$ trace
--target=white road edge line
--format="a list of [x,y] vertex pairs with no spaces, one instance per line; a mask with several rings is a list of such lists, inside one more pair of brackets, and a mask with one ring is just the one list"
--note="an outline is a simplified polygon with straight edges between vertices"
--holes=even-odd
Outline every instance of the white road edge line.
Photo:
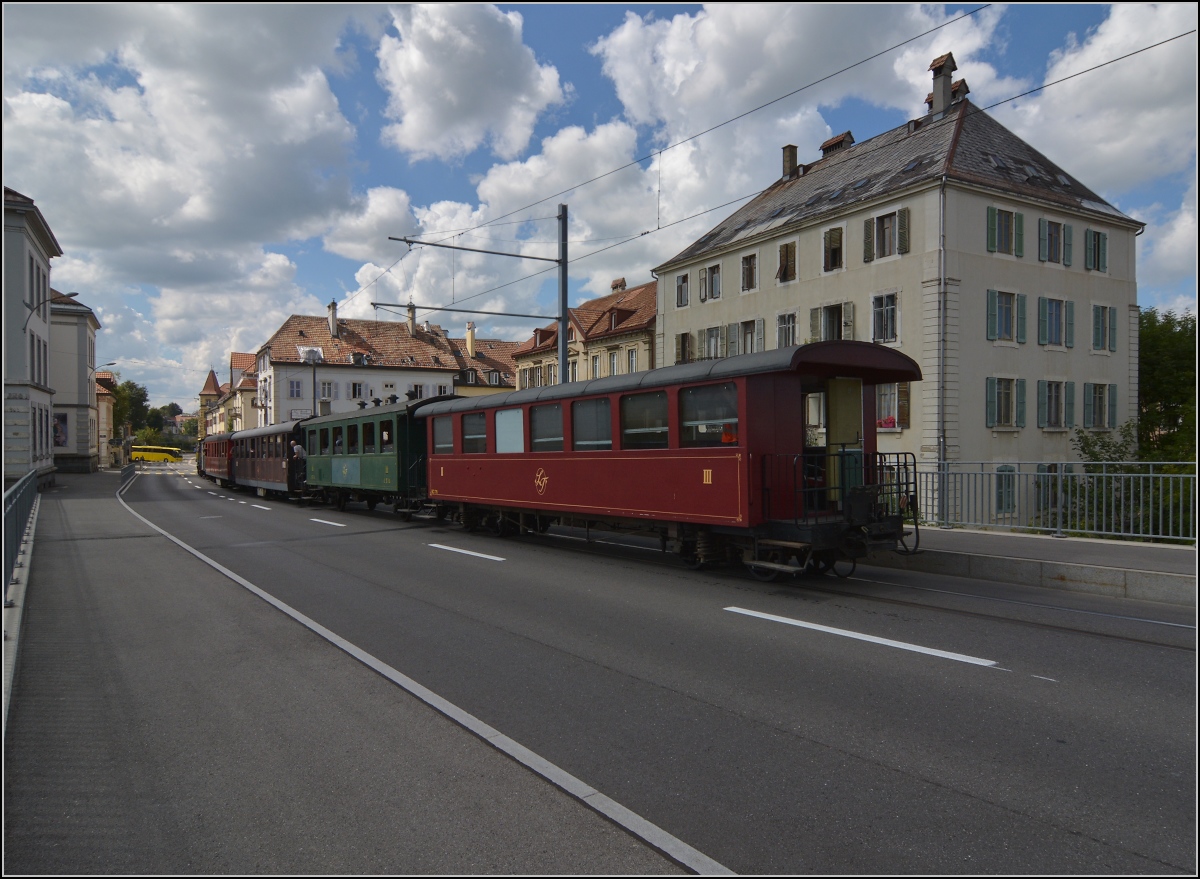
[[500,561],[505,561],[505,558],[466,550],[439,544],[426,544],[431,547],[491,560]]
[[344,523],[339,523],[321,519],[314,518],[310,518],[310,521],[312,521],[337,527],[346,527]]
[[725,607],[727,611],[859,640],[966,663],[994,668],[998,663],[994,661],[883,638],[855,632],[735,607]]
[[256,504],[251,504],[253,507],[264,510],[269,511],[271,510],[271,508],[264,506]]
[[457,706],[347,641],[177,538],[134,511],[121,496],[131,481],[117,491],[117,498],[129,513],[198,559],[292,618],[321,637],[408,692],[451,720],[642,840],[672,860],[699,875],[736,875],[733,871],[653,824]]

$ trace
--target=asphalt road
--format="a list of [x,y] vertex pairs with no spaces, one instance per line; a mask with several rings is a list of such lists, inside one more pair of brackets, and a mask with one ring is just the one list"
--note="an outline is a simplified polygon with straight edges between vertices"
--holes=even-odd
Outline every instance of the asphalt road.
[[[381,510],[308,508],[221,490],[192,476],[141,476],[126,496],[131,508],[234,572],[730,869],[746,873],[1195,873],[1195,616],[1184,609],[862,567],[855,578],[762,584],[737,571],[694,572],[654,552],[556,537],[503,539],[401,520]],[[230,748],[249,733],[230,718]],[[366,700],[353,711],[369,719],[376,703]]]

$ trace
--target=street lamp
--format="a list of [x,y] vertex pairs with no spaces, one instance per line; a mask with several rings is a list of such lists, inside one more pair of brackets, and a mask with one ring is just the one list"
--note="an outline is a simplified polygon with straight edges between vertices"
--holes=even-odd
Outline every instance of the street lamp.
[[312,369],[312,406],[311,415],[315,417],[318,413],[317,408],[316,373],[316,368],[317,364],[323,362],[321,351],[311,348],[305,352],[304,361],[310,365]]
[[23,305],[31,311],[25,321],[22,328],[23,333],[26,329],[29,321],[39,308],[54,299],[56,295],[66,298],[74,298],[78,296],[78,292],[71,292],[64,294],[60,294],[52,290],[50,295],[37,302],[32,304],[22,301]]

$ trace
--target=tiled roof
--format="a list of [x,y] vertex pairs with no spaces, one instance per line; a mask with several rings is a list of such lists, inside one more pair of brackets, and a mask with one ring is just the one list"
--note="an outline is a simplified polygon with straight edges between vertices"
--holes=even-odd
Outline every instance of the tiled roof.
[[439,325],[418,325],[414,338],[406,321],[374,321],[354,319],[338,319],[339,335],[336,339],[331,336],[327,317],[292,315],[265,343],[273,363],[303,363],[302,349],[320,348],[324,365],[361,365],[459,372],[470,369],[479,373],[482,380],[488,371],[497,371],[509,378],[502,379],[501,386],[511,385],[515,381],[516,367],[511,357],[518,343],[492,339],[475,339],[475,357],[468,356],[466,340],[449,337]]
[[201,396],[218,395],[221,393],[220,387],[214,370],[211,370],[200,393]]
[[835,152],[805,167],[802,176],[780,179],[670,260],[655,269],[655,273],[702,255],[766,237],[831,216],[840,215],[859,205],[920,185],[935,185],[942,176],[1000,192],[1055,203],[1067,209],[1105,215],[1112,221],[1133,225],[1144,225],[1129,218],[965,98],[951,105],[942,119],[933,120],[928,117],[898,127],[866,141]]
[[[620,290],[603,297],[585,302],[569,310],[571,324],[575,327],[577,341],[592,342],[607,336],[613,336],[653,327],[656,321],[657,305],[657,282],[651,282],[637,287]],[[515,355],[522,356],[541,351],[556,351],[558,323],[552,323],[542,328],[516,350]]]
[[231,352],[230,357],[230,365],[231,369],[235,370],[239,369],[245,371],[252,370],[256,364],[256,356],[252,353]]

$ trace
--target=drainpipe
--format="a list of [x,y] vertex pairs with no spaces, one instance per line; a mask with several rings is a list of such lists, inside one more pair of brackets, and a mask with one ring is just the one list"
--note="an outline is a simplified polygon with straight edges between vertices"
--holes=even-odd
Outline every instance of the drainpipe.
[[948,480],[947,467],[946,406],[946,340],[948,323],[947,314],[946,253],[946,174],[942,175],[939,193],[939,243],[938,318],[939,322],[938,359],[938,411],[937,434],[938,476],[938,507],[941,527],[949,528],[946,489]]

